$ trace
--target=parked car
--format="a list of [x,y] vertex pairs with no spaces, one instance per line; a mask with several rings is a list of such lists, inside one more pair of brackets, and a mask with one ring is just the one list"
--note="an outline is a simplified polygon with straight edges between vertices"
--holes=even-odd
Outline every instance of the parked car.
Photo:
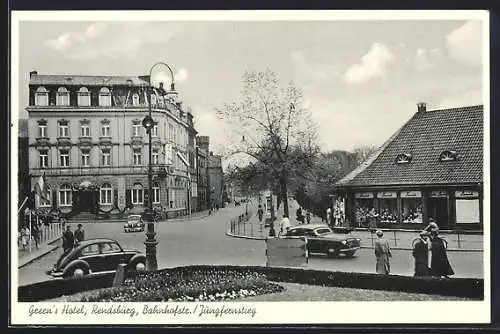
[[52,269],[47,271],[47,274],[56,277],[61,277],[66,278],[83,276],[91,274],[115,271],[119,264],[127,264],[126,270],[144,270],[146,261],[145,255],[139,251],[135,250],[124,250],[117,241],[110,239],[90,239],[81,242],[68,253],[62,255]]
[[335,257],[341,254],[345,255],[347,257],[352,257],[361,246],[361,239],[351,235],[351,230],[344,228],[336,228],[332,229],[326,225],[320,224],[309,224],[292,227],[283,237],[306,237],[307,239],[308,250],[309,254],[325,254],[331,257]]
[[124,232],[143,232],[145,229],[145,225],[142,219],[142,215],[129,215],[127,219],[127,221],[124,225]]

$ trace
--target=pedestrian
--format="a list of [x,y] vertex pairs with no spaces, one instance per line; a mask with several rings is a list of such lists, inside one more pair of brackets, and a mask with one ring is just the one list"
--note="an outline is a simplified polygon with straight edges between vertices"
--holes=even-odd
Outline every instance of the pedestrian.
[[369,228],[372,232],[376,230],[377,226],[377,220],[379,216],[379,215],[375,210],[375,208],[373,208],[369,211],[368,216],[368,218]]
[[296,218],[300,225],[302,222],[302,210],[300,206],[299,206],[296,212]]
[[66,231],[64,232],[62,236],[63,248],[64,254],[66,254],[70,251],[71,251],[74,246],[75,242],[75,240],[73,232],[72,233],[71,228],[68,224],[66,227]]
[[428,241],[429,233],[426,231],[421,231],[419,237],[419,238],[414,241],[413,246],[412,254],[415,260],[414,276],[428,276],[429,272],[429,246]]
[[269,227],[270,225],[269,236],[270,237],[274,237],[276,236],[275,223],[274,221],[271,221]]
[[30,237],[29,228],[25,227],[24,226],[21,230],[21,241],[23,248],[23,250],[26,250]]
[[374,248],[376,259],[376,272],[379,274],[386,274],[386,275],[390,273],[390,259],[392,255],[388,241],[383,238],[383,232],[379,229],[376,233],[378,238],[375,242],[375,246]]
[[32,235],[33,239],[35,242],[36,249],[39,249],[40,233],[39,227],[36,223],[32,225]]
[[332,209],[329,207],[326,212],[326,218],[328,226],[331,226],[332,220]]
[[279,235],[280,236],[286,233],[291,227],[290,221],[288,217],[288,215],[284,214],[282,219],[281,221]]
[[306,211],[306,216],[307,224],[310,224],[311,220],[311,215],[309,210]]
[[77,244],[81,242],[85,239],[85,232],[82,227],[84,226],[82,224],[78,224],[77,226],[77,230],[74,233],[75,243]]
[[429,218],[429,222],[428,226],[423,230],[429,233],[429,234],[433,232],[434,231],[439,231],[439,228],[437,224],[434,220],[433,218]]
[[262,223],[263,216],[264,212],[262,208],[262,206],[260,203],[258,206],[258,212],[257,210],[259,222]]
[[450,264],[447,256],[446,245],[447,245],[446,241],[439,236],[439,231],[434,229],[431,233],[431,265],[430,272],[432,276],[441,277],[447,277],[455,274]]

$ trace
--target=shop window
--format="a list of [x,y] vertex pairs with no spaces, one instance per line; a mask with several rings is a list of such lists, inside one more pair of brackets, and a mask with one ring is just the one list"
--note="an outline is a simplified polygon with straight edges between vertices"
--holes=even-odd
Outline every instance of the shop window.
[[456,211],[456,224],[476,224],[480,223],[480,204],[479,193],[476,191],[456,191],[455,194],[456,199],[455,203]]
[[355,193],[355,219],[358,226],[364,226],[368,224],[368,217],[370,212],[374,207],[374,197],[373,193]]
[[383,224],[393,224],[398,222],[397,198],[397,192],[381,192],[376,195],[379,200],[379,210],[378,214],[379,214],[378,220]]
[[402,207],[402,213],[401,211],[402,222],[406,224],[419,224],[423,223],[422,202],[422,193],[419,191],[402,191],[400,197],[401,195]]

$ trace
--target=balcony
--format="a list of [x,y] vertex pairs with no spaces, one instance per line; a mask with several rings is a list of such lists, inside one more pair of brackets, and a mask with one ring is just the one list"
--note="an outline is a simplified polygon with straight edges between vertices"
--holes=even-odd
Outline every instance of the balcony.
[[131,139],[132,146],[133,145],[142,145],[143,141],[143,137],[141,136],[139,136],[133,135]]
[[83,144],[90,145],[92,141],[92,137],[88,136],[80,136],[79,139],[80,144]]
[[36,138],[36,144],[39,146],[48,146],[49,144],[49,138],[47,137],[40,137]]
[[110,136],[100,136],[99,139],[100,144],[111,144],[112,142],[112,137]]
[[69,137],[58,137],[57,140],[59,145],[62,146],[71,146],[72,142],[71,143],[71,138]]

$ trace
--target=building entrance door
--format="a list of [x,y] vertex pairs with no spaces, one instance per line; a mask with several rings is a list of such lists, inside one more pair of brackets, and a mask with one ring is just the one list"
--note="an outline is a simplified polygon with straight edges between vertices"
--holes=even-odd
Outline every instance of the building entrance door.
[[88,190],[83,190],[79,192],[79,206],[80,212],[92,212],[93,210],[94,195],[92,191]]
[[428,218],[433,218],[438,225],[440,229],[445,229],[449,227],[448,204],[447,198],[429,198],[427,207],[428,213]]

